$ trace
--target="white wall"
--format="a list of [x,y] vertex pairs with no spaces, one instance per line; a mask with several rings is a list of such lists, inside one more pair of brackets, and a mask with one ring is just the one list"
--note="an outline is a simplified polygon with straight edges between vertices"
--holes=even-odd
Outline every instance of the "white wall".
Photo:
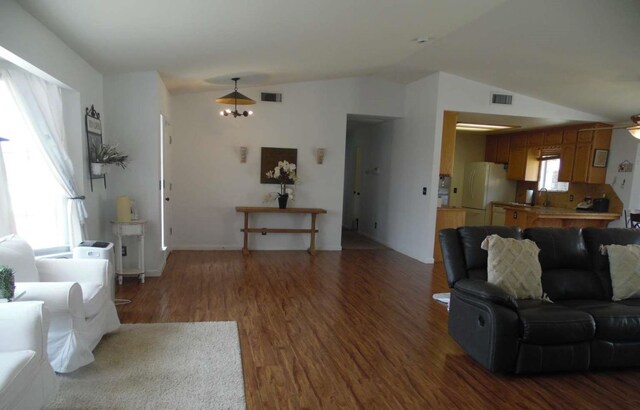
[[[168,115],[168,96],[157,72],[153,71],[106,76],[104,80],[104,94],[105,110],[108,114],[105,119],[111,137],[109,142],[117,144],[121,150],[129,156],[130,162],[126,169],[112,168],[108,177],[108,201],[105,207],[105,216],[107,221],[115,219],[116,197],[121,196],[129,196],[135,203],[140,218],[147,220],[145,236],[145,266],[148,274],[152,276],[160,274],[164,265],[164,253],[161,249],[160,228],[160,202],[159,191],[160,169],[160,113]],[[128,248],[128,256],[122,261],[127,265],[133,265],[137,254],[136,243],[132,241],[127,244]]]
[[[239,87],[242,93],[258,101],[260,91],[283,92],[283,103],[259,103],[251,108],[256,114],[250,118],[219,117],[218,112],[222,107],[213,101],[226,91],[176,95],[171,98],[173,134],[172,158],[173,180],[172,206],[173,226],[172,242],[175,248],[204,249],[239,249],[242,244],[242,216],[235,211],[235,207],[241,205],[262,206],[264,194],[277,190],[275,185],[260,184],[260,147],[297,148],[300,184],[296,186],[296,207],[319,207],[327,209],[328,214],[319,216],[318,249],[340,250],[346,127],[346,114],[390,116],[403,116],[404,86],[367,77],[345,79],[289,84],[270,87],[251,88]],[[306,249],[309,240],[306,235],[251,235],[250,246],[254,249]],[[307,227],[309,216],[257,215],[252,217],[254,226]],[[314,150],[319,147],[326,148],[324,164],[316,164]],[[239,149],[242,145],[248,147],[247,163],[239,162]]]
[[102,205],[107,197],[103,187],[99,186],[91,193],[88,176],[86,140],[84,132],[84,108],[92,104],[102,113],[103,100],[102,75],[93,68],[50,31],[12,0],[2,0],[0,4],[0,57],[49,80],[54,79],[70,88],[63,93],[63,101],[65,105],[65,122],[67,133],[67,145],[73,165],[78,186],[82,187],[87,198],[85,202],[89,215],[87,223],[88,234],[91,239],[101,239],[106,228],[101,217]]
[[[631,136],[629,132],[624,129],[613,130],[608,162],[606,182],[611,185],[618,196],[623,203],[625,209],[631,209],[640,208],[640,198],[638,198],[640,179],[635,177],[640,171],[638,168],[639,140]],[[618,172],[618,165],[626,160],[634,164],[632,172]],[[609,227],[624,227],[624,214],[620,219],[611,223]],[[632,196],[632,192],[637,193]]]

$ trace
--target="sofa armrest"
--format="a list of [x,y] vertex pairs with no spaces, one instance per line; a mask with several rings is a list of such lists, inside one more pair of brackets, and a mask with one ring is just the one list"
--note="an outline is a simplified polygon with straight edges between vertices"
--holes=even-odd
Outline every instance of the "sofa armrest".
[[439,232],[439,238],[448,284],[450,288],[453,288],[456,282],[461,279],[467,277],[466,265],[465,260],[465,256],[460,243],[460,239],[456,229],[448,228],[449,229],[444,229]]
[[36,264],[41,282],[88,282],[99,283],[106,287],[109,285],[108,260],[96,259],[50,259],[44,258],[36,262]]
[[517,303],[515,298],[499,287],[486,281],[478,279],[461,279],[455,283],[455,289],[467,295],[475,297],[501,305],[517,311]]
[[0,337],[0,352],[10,352],[22,350],[34,350],[40,358],[46,351],[48,327],[48,320],[47,313],[43,302],[14,302],[0,304],[0,334],[5,336]]
[[72,316],[84,318],[84,310],[82,289],[78,283],[72,282],[16,282],[16,287],[15,294],[18,295],[23,292],[26,293],[18,300],[23,301],[41,301],[45,303],[45,306],[52,314],[65,313],[71,314]]

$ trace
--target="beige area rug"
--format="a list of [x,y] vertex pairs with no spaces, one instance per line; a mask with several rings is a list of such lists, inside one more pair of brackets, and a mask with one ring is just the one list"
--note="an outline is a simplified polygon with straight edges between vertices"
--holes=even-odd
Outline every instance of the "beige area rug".
[[236,322],[203,322],[199,323],[176,323],[124,325],[116,332],[104,337],[94,352],[97,361],[70,374],[59,375],[60,391],[55,401],[47,409],[242,409],[246,408],[238,331]]

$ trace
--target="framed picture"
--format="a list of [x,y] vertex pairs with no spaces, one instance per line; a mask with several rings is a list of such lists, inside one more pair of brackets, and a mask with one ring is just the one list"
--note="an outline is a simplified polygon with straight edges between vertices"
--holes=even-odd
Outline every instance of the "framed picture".
[[86,108],[86,125],[87,133],[90,133],[102,136],[102,129],[101,125],[100,114],[95,110],[93,104],[90,108]]
[[[266,173],[274,169],[280,161],[287,161],[298,166],[297,159],[297,149],[283,148],[262,147],[261,152],[260,183],[265,184],[280,184],[276,179],[267,177]],[[293,184],[293,181],[288,181],[287,184]]]
[[605,168],[607,167],[608,157],[609,150],[605,149],[596,149],[594,153],[593,166],[593,167],[600,168]]

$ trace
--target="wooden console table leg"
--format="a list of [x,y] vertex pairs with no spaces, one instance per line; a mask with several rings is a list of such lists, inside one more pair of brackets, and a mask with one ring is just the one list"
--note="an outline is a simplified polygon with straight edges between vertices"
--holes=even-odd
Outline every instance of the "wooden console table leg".
[[243,255],[249,255],[248,244],[248,237],[249,231],[248,233],[249,226],[249,222],[248,224],[249,218],[249,213],[245,211],[244,216],[244,240],[243,251]]
[[316,221],[316,214],[311,214],[311,231],[310,236],[311,234],[310,241],[310,246],[308,250],[308,252],[312,255],[316,255],[315,242]]

